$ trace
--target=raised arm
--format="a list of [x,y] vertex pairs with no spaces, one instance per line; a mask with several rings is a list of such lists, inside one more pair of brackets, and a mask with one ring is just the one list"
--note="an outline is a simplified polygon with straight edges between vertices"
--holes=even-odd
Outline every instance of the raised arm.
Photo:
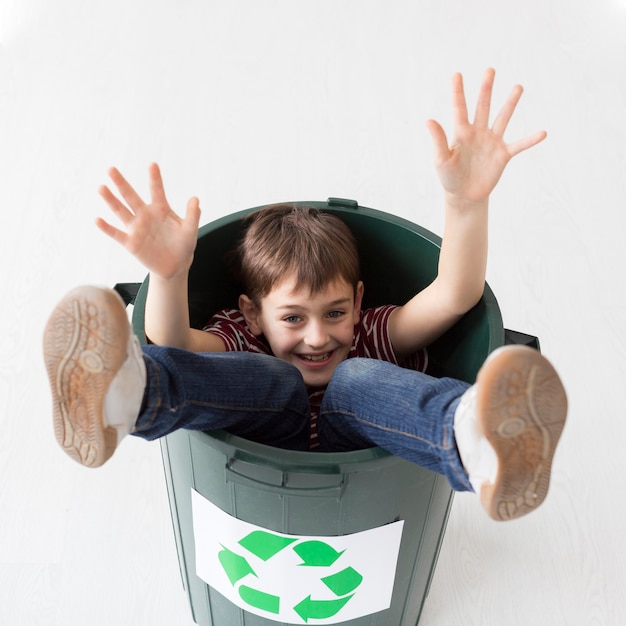
[[469,121],[461,74],[455,74],[452,81],[452,94],[454,137],[450,145],[442,127],[434,119],[427,122],[434,146],[435,167],[444,191],[445,221],[437,278],[431,284],[394,313],[390,322],[390,335],[396,353],[401,357],[429,344],[442,334],[479,301],[484,291],[488,244],[488,200],[509,161],[516,155],[540,142],[547,136],[544,130],[508,145],[504,140],[504,134],[522,94],[522,86],[514,87],[490,128],[489,123],[492,91],[495,73],[493,69],[488,69],[484,75],[473,122]]
[[217,337],[190,327],[188,307],[188,275],[195,250],[200,213],[198,198],[190,198],[185,217],[181,219],[170,207],[165,194],[159,167],[153,163],[149,168],[151,202],[146,204],[116,168],[109,169],[109,175],[119,194],[121,201],[107,186],[101,186],[99,193],[124,226],[125,230],[118,229],[99,217],[95,222],[100,230],[122,245],[142,263],[150,273],[150,278],[145,311],[145,326],[146,334],[154,344],[172,346],[198,352],[205,351],[224,351],[223,342]]

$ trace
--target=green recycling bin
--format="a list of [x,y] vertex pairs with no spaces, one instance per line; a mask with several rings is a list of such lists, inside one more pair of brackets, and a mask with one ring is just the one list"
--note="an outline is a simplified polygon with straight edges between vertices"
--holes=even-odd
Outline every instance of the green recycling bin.
[[[193,620],[201,626],[274,626],[278,624],[348,624],[352,626],[416,626],[426,598],[445,531],[453,494],[445,478],[394,456],[377,447],[350,452],[328,453],[286,451],[252,442],[221,431],[207,433],[181,430],[161,439],[163,461],[182,580],[190,602]],[[441,239],[421,227],[387,213],[359,206],[356,202],[332,198],[325,202],[301,202],[336,214],[347,223],[357,238],[366,288],[364,307],[393,303],[401,304],[435,278]],[[222,218],[201,228],[189,282],[189,306],[192,326],[201,328],[215,311],[236,305],[240,288],[229,278],[227,257],[241,233],[242,219],[251,209]],[[487,285],[482,300],[450,331],[429,348],[429,372],[473,381],[487,355],[506,341],[498,303]],[[133,330],[144,340],[145,281],[138,292],[133,313]]]

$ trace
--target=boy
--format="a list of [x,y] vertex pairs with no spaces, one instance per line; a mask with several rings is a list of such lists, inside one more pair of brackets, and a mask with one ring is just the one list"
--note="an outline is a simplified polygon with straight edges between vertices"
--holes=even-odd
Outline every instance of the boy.
[[[359,280],[357,251],[352,235],[340,220],[319,212],[282,206],[272,207],[253,216],[239,250],[245,293],[239,297],[239,309],[218,313],[203,331],[189,327],[187,279],[195,248],[200,212],[197,198],[190,199],[184,220],[176,216],[167,203],[158,166],[150,165],[151,203],[146,205],[116,169],[109,172],[124,202],[103,186],[101,195],[126,228],[126,233],[99,219],[96,225],[137,257],[151,273],[145,313],[145,332],[154,345],[140,348],[129,327],[123,305],[112,291],[83,287],[67,295],[52,314],[45,332],[45,357],[52,388],[56,437],[69,455],[88,467],[104,464],[127,432],[152,440],[180,428],[207,430],[225,428],[248,439],[291,449],[345,450],[375,445],[445,475],[455,490],[475,490],[491,518],[512,519],[534,510],[547,495],[552,458],[565,421],[567,401],[557,373],[541,354],[518,345],[497,350],[482,367],[475,385],[424,375],[423,349],[473,307],[483,294],[486,267],[488,198],[510,158],[545,139],[544,131],[507,146],[502,137],[522,92],[515,87],[490,130],[488,123],[494,71],[486,70],[473,124],[469,124],[461,75],[453,77],[455,143],[450,149],[443,129],[432,120],[427,123],[435,146],[435,164],[445,192],[445,225],[437,279],[401,307],[387,306],[361,312],[364,284]],[[320,423],[310,424],[311,409]]]

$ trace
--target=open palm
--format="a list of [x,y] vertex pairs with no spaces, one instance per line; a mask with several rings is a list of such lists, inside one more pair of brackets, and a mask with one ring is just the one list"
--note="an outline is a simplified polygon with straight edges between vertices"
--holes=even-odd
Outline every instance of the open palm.
[[478,202],[486,199],[495,187],[507,164],[515,155],[536,145],[546,137],[545,131],[540,131],[521,140],[508,144],[504,140],[504,134],[521,96],[523,91],[520,85],[515,86],[490,128],[489,121],[493,83],[495,76],[494,69],[488,69],[484,75],[473,124],[469,121],[462,76],[456,73],[453,78],[452,89],[454,136],[451,146],[440,124],[433,120],[427,122],[435,150],[435,164],[439,178],[446,192],[465,199]]
[[149,172],[151,203],[145,203],[128,182],[116,168],[111,168],[108,173],[124,203],[106,186],[102,186],[99,191],[105,201],[124,226],[125,230],[118,229],[99,217],[95,223],[103,232],[122,245],[142,263],[150,272],[165,278],[170,278],[188,270],[191,264],[197,240],[197,233],[200,215],[198,198],[191,198],[188,202],[184,220],[171,209],[166,198],[159,167],[154,163],[149,166]]

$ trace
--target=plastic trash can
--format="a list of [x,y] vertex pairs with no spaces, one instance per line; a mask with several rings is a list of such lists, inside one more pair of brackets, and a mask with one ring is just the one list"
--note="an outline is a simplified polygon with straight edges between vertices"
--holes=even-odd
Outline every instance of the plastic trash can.
[[[375,448],[343,453],[290,452],[254,443],[221,431],[206,433],[181,430],[161,439],[163,461],[182,580],[190,602],[193,619],[201,626],[273,626],[277,624],[344,623],[353,626],[416,626],[432,579],[454,493],[445,478]],[[354,232],[359,245],[366,298],[364,307],[387,303],[401,304],[436,276],[441,238],[412,223],[380,211],[358,206],[355,201],[330,198],[327,202],[299,202],[338,214]],[[242,218],[253,208],[202,226],[188,286],[192,326],[201,327],[216,310],[235,305],[241,289],[229,278],[225,256],[239,238]],[[498,303],[487,285],[482,299],[456,326],[429,348],[429,372],[472,381],[489,352],[506,342]],[[145,281],[138,292],[133,313],[133,330],[144,340]]]

